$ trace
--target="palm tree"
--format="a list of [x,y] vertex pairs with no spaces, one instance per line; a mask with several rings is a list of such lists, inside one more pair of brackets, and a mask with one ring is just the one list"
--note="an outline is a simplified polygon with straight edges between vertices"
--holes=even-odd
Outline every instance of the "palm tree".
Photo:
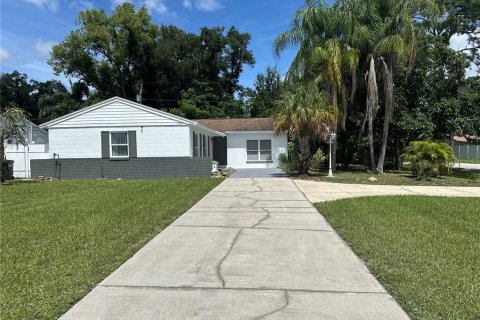
[[[386,149],[388,140],[389,126],[394,112],[394,67],[397,62],[407,63],[410,70],[415,58],[416,42],[416,27],[414,16],[420,14],[434,14],[436,10],[435,0],[338,0],[337,5],[338,11],[342,13],[342,20],[350,25],[351,35],[346,37],[351,41],[356,41],[357,48],[361,48],[367,57],[367,74],[369,78],[367,82],[367,110],[366,115],[369,121],[373,121],[375,110],[374,101],[376,101],[376,81],[371,78],[376,72],[375,68],[376,60],[380,64],[383,84],[385,111],[381,146],[377,165],[374,170],[383,174]],[[371,144],[371,156],[375,157],[372,151],[373,147]],[[369,140],[372,134],[369,129]],[[372,159],[373,165],[376,160]]]
[[319,92],[315,84],[311,83],[300,83],[294,85],[282,95],[277,104],[277,110],[274,116],[274,121],[276,129],[276,134],[280,134],[281,132],[288,131],[291,138],[299,140],[299,147],[300,173],[307,173],[308,169],[308,162],[310,158],[310,139],[317,137],[325,137],[331,132],[338,113],[337,109],[328,103],[328,96]]
[[10,139],[15,141],[23,145],[27,145],[25,125],[27,114],[24,110],[19,108],[15,104],[11,104],[4,109],[0,106],[0,175],[0,181],[4,180],[3,174],[5,154],[5,142]]
[[[352,82],[356,83],[356,71],[358,64],[358,55],[359,51],[345,45],[346,38],[344,37],[346,24],[342,21],[337,11],[332,7],[328,7],[325,1],[317,0],[306,0],[305,6],[297,10],[292,20],[291,29],[277,37],[274,44],[275,55],[279,55],[285,49],[298,46],[299,50],[289,70],[289,75],[309,80],[313,77],[317,83],[326,82],[330,97],[332,106],[338,110],[337,115],[342,116],[340,124],[342,129],[345,129],[347,114],[347,108],[346,89],[343,82],[344,65],[352,76]],[[332,161],[335,168],[336,160],[336,142],[332,151]],[[333,126],[333,131],[336,132],[338,127],[338,119]],[[340,107],[338,100],[342,102]]]

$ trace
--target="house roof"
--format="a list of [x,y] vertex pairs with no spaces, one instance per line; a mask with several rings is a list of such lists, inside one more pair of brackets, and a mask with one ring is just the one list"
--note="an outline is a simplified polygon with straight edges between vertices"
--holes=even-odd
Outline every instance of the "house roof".
[[275,131],[274,123],[272,118],[236,118],[234,119],[203,119],[195,120],[199,123],[203,125],[211,128],[215,130],[223,132],[238,131]]
[[105,100],[93,105],[52,120],[47,122],[40,125],[41,128],[47,129],[53,126],[55,126],[63,122],[81,115],[101,108],[115,102],[121,102],[122,104],[130,106],[149,113],[167,118],[178,122],[187,125],[191,125],[201,127],[206,130],[213,131],[218,135],[224,135],[223,133],[217,132],[213,129],[205,126],[195,121],[189,120],[179,116],[174,115],[170,113],[149,107],[142,104],[138,103],[122,98],[116,96],[109,99]]

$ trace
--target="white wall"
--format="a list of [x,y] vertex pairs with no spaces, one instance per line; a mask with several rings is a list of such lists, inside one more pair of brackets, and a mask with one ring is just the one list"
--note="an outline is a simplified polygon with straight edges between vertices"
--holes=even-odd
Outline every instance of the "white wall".
[[144,110],[133,106],[126,102],[122,101],[112,101],[112,102],[93,110],[86,110],[85,113],[78,114],[53,126],[54,127],[82,128],[89,127],[122,126],[150,126],[163,125],[161,126],[171,125],[175,126],[182,123],[168,116],[168,114],[162,115],[155,114],[145,108]]
[[136,127],[109,127],[87,128],[49,128],[49,134],[50,156],[53,157],[53,153],[59,154],[60,158],[101,158],[102,154],[101,145],[101,131],[136,131],[137,147],[137,157],[186,157],[190,156],[190,147],[189,128],[186,124],[181,126]]
[[6,144],[5,150],[6,160],[14,160],[14,174],[13,174],[15,178],[31,178],[30,159],[49,159],[48,145],[44,144],[32,144],[25,147],[20,144]]
[[[228,132],[227,139],[227,166],[235,168],[275,168],[279,167],[278,156],[282,153],[287,153],[287,149],[288,139],[286,134],[282,134],[276,137],[273,132],[262,132],[258,131],[254,132],[248,131],[243,132]],[[247,163],[247,152],[246,150],[247,140],[268,140],[272,140],[272,162],[259,162]]]

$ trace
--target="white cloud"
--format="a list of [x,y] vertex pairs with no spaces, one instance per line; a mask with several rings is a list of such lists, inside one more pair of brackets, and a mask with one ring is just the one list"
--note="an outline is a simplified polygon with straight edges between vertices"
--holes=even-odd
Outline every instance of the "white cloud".
[[38,7],[45,8],[47,8],[53,11],[57,11],[60,7],[60,5],[59,0],[23,0],[24,2],[32,4]]
[[69,5],[69,8],[80,10],[82,10],[93,9],[95,6],[93,2],[84,0],[80,0],[76,1],[71,1]]
[[0,62],[4,62],[8,60],[9,60],[10,56],[9,52],[6,50],[2,48],[0,48]]
[[222,8],[223,7],[218,0],[183,0],[182,4],[185,8],[190,9],[194,7],[198,9],[199,10],[209,12],[215,11]]
[[449,46],[453,49],[456,50],[460,50],[464,49],[468,47],[468,35],[464,34],[456,34],[451,37]]
[[43,56],[48,56],[50,53],[53,45],[57,44],[56,43],[52,41],[43,41],[42,39],[38,39],[34,46],[35,53],[36,52],[38,55]]
[[478,67],[473,63],[471,63],[469,67],[469,68],[466,69],[466,73],[465,77],[467,78],[475,76],[480,75],[480,71]]
[[122,4],[123,3],[127,2],[131,3],[134,1],[128,0],[112,0],[112,5],[115,7]]
[[155,12],[159,14],[165,14],[169,13],[168,7],[166,5],[164,1],[165,0],[146,0],[144,3],[144,4],[151,12]]

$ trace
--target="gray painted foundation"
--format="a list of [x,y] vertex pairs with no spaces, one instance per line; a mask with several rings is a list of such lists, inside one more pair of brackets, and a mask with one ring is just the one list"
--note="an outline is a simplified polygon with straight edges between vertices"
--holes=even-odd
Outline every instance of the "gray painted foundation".
[[[211,158],[174,157],[134,158],[120,160],[83,158],[79,159],[47,159],[31,160],[31,177],[35,179],[40,176],[49,177],[57,177],[60,175],[60,179],[95,179],[100,178],[115,179],[119,178],[128,179],[180,178],[183,177],[207,177],[211,176]],[[57,170],[55,175],[55,167],[56,161],[60,166],[57,165]],[[61,173],[59,168],[61,166]]]

